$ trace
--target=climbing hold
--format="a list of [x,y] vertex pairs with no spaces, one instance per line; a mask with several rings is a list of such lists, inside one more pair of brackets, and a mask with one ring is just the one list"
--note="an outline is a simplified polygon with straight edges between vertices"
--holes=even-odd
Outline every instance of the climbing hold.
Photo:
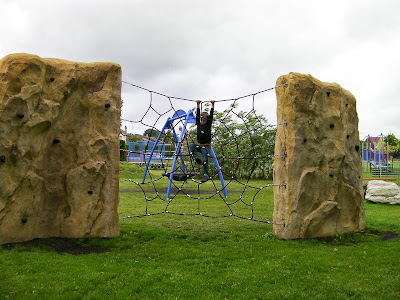
[[4,163],[6,162],[6,157],[2,155],[0,157],[0,161]]
[[347,137],[348,140],[350,136],[350,135],[345,136]]
[[359,145],[357,145],[356,147],[355,145],[355,150],[358,151],[359,151]]
[[60,140],[58,139],[53,139],[53,144],[59,144],[60,142]]
[[334,128],[334,124],[330,124],[330,128]]
[[51,77],[50,80],[52,82],[54,82],[55,78],[53,77]]
[[348,107],[348,104],[345,104],[346,107]]
[[330,94],[330,91],[326,92],[326,94],[329,98]]
[[111,105],[112,104],[106,103],[105,106],[105,108],[109,108]]
[[92,192],[94,191],[90,190],[89,189],[88,194],[92,195],[94,193]]
[[18,114],[16,116],[21,119],[24,118],[24,114],[20,113],[16,113]]
[[21,220],[22,223],[26,223],[28,220],[29,219],[25,217],[24,216]]

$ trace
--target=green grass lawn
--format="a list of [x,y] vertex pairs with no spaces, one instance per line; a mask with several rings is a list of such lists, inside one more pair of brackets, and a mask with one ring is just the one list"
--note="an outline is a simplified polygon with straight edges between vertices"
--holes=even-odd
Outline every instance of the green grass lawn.
[[[106,239],[101,238],[72,240],[58,239],[37,240],[25,243],[0,246],[0,299],[322,299],[400,299],[400,239],[383,240],[379,235],[389,231],[400,235],[400,206],[365,203],[367,227],[365,231],[339,235],[330,238],[306,240],[282,240],[272,235],[272,225],[233,217],[211,218],[200,216],[182,216],[163,213],[157,215],[120,220],[121,237]],[[254,199],[256,215],[259,219],[272,220],[273,202],[272,189],[265,188],[257,195],[245,196],[244,203]],[[146,202],[142,192],[120,193],[120,217],[142,213]],[[206,214],[217,216],[226,214],[226,206],[220,196],[201,200],[201,209]],[[170,209],[178,213],[187,211],[197,213],[198,199],[177,195]],[[121,179],[131,178],[135,181],[141,181],[142,169],[138,170],[127,164],[121,164]],[[141,189],[137,184],[127,181],[121,183],[121,190]],[[234,204],[232,209],[238,214],[248,215],[248,207]],[[61,242],[84,253],[69,251],[61,251],[57,247]],[[152,208],[155,212],[164,210],[165,201],[159,200]],[[233,181],[228,190],[240,190],[240,184]],[[250,185],[263,186],[265,182],[251,180]],[[238,195],[228,193],[228,200],[232,201]],[[212,182],[204,184],[204,189],[212,189]],[[156,181],[156,186],[162,188],[164,183]]]

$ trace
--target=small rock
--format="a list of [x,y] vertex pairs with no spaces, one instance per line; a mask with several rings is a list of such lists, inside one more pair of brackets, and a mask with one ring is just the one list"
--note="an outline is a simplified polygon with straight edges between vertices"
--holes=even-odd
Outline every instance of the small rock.
[[373,180],[368,183],[367,186],[365,199],[369,201],[379,203],[400,204],[400,188],[397,184],[393,182],[389,182],[381,180]]

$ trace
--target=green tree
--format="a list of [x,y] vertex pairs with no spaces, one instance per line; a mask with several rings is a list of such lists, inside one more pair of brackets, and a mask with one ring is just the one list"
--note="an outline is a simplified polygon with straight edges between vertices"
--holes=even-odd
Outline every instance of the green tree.
[[397,139],[397,137],[392,133],[390,133],[386,138],[386,142],[390,142],[389,143],[390,146],[394,146],[398,147],[399,145],[399,139]]
[[127,142],[137,142],[143,140],[143,137],[141,135],[137,134],[130,134],[130,132],[127,136]]
[[[227,109],[222,112],[214,111],[214,120],[212,130],[213,148],[216,154],[220,166],[224,174],[237,177],[255,177],[266,178],[272,176],[272,166],[275,143],[276,128],[269,124],[266,118],[261,115],[256,115],[256,111],[247,112],[241,111],[238,113],[231,113],[231,109]],[[190,131],[191,142],[195,142],[196,134],[195,125]]]
[[392,133],[391,133],[389,134],[388,134],[385,140],[385,142],[389,144],[389,155],[398,158],[396,157],[400,157],[399,139]]
[[150,138],[157,138],[160,132],[158,129],[154,128],[149,128],[144,131],[143,136]]
[[128,149],[128,147],[125,142],[124,140],[120,140],[120,161],[126,161],[126,151],[123,151]]

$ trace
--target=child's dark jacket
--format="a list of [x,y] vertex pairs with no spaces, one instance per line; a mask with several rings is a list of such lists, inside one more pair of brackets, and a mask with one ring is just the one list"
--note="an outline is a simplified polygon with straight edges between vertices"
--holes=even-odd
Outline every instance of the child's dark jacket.
[[197,134],[197,142],[200,144],[210,144],[211,142],[211,127],[213,120],[213,114],[214,110],[212,107],[211,109],[207,119],[207,121],[203,126],[200,122],[200,110],[201,109],[197,108],[196,116]]

